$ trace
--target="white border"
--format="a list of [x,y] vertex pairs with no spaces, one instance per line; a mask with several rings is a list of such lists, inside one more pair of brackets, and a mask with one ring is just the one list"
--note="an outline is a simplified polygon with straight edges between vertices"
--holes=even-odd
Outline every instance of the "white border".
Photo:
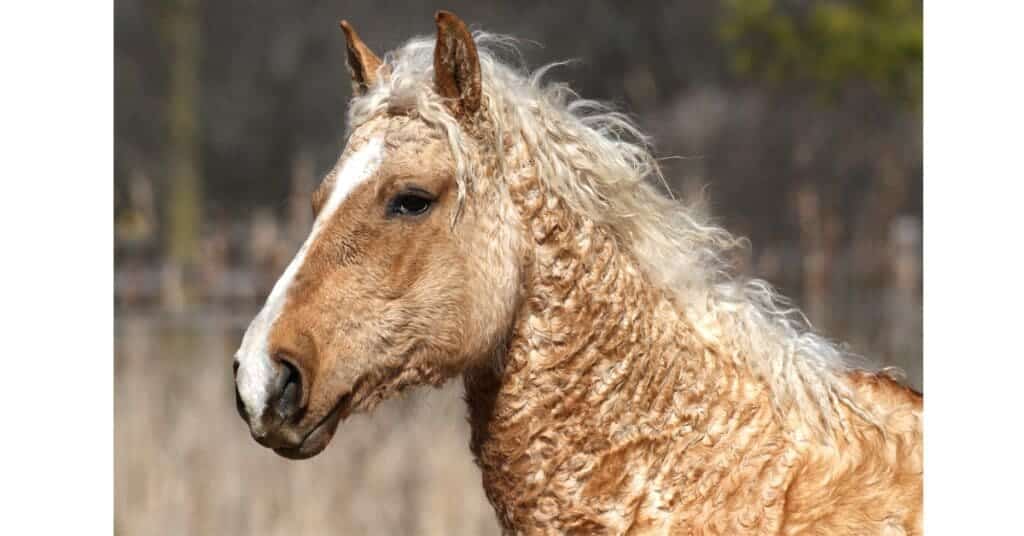
[[1021,441],[1024,403],[1024,349],[1016,337],[1024,332],[1022,277],[1024,182],[1024,128],[1022,70],[1022,5],[1012,2],[932,2],[925,2],[924,177],[924,237],[925,503],[926,534],[1009,534],[1020,530],[1022,466],[1024,446]]
[[3,422],[0,458],[0,484],[3,488],[3,534],[88,534],[113,532],[113,17],[112,2],[63,2],[59,7],[43,2],[21,2],[4,7],[4,29],[0,34],[0,61],[5,75],[0,102],[4,143],[0,221],[3,231],[3,386],[0,390],[0,410]]
[[[3,387],[0,396],[4,420],[0,474],[4,491],[4,533],[113,533],[112,147],[112,3],[67,1],[57,10],[48,4],[23,2],[5,10],[6,29],[0,33],[0,56],[6,73],[2,100],[5,141],[2,225],[5,331]],[[1021,410],[1024,406],[1023,350],[1016,336],[1024,331],[1021,255],[1024,207],[1022,157],[1024,147],[1021,6],[1015,2],[925,2],[925,268],[926,527],[928,534],[1005,534],[1018,525],[1022,474]]]

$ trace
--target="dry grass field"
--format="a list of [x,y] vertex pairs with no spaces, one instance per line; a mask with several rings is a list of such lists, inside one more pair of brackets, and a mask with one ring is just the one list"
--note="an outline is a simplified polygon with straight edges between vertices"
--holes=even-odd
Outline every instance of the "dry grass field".
[[[371,416],[357,415],[342,423],[333,441],[321,455],[305,461],[289,461],[254,443],[235,409],[230,361],[252,312],[171,314],[119,310],[115,319],[115,530],[118,535],[190,534],[203,535],[309,535],[332,534],[357,535],[482,535],[499,533],[493,511],[482,493],[479,470],[474,466],[468,447],[469,433],[459,380],[440,390],[421,388],[403,399],[384,402]],[[879,355],[888,338],[914,344],[900,359],[884,359],[907,370],[911,384],[921,387],[919,329],[885,323],[898,331],[877,331],[847,303],[845,316],[855,321],[839,335],[842,340],[861,340],[869,355]],[[904,317],[919,322],[919,305],[900,302]],[[875,299],[863,309],[877,313],[882,303]]]
[[401,400],[383,403],[372,416],[354,416],[341,425],[332,444],[320,456],[300,462],[288,461],[255,444],[235,410],[230,362],[248,318],[227,318],[222,315],[170,318],[119,312],[115,324],[115,532],[120,535],[187,534],[233,535],[406,534],[428,535],[497,534],[493,511],[481,491],[480,476],[468,450],[469,436],[460,382],[452,382],[442,390],[422,389]]

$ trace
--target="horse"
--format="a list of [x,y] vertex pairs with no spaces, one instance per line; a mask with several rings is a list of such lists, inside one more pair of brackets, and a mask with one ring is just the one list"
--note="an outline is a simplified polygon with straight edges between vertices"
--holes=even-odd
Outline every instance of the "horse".
[[347,145],[312,197],[314,227],[245,333],[234,363],[238,409],[256,442],[291,460],[312,457],[326,448],[341,421],[417,385],[439,385],[462,375],[471,428],[470,449],[481,471],[483,487],[505,533],[654,534],[920,534],[922,530],[922,397],[889,372],[868,366],[816,333],[767,283],[739,275],[728,257],[745,242],[660,190],[661,171],[642,132],[627,117],[600,103],[580,98],[567,85],[542,82],[546,67],[532,73],[502,58],[517,50],[511,38],[471,31],[456,15],[442,10],[435,15],[436,37],[414,38],[382,58],[373,53],[347,21],[341,21],[354,95],[348,110]]

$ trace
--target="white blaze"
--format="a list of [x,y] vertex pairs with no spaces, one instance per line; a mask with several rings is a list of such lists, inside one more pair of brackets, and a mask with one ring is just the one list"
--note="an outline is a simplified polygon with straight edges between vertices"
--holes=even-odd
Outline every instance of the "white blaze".
[[375,137],[348,158],[337,172],[330,196],[316,218],[309,236],[274,286],[264,306],[248,327],[236,356],[239,362],[236,380],[240,396],[254,425],[258,425],[258,419],[266,406],[279,365],[270,358],[268,338],[270,330],[283,309],[288,292],[294,277],[303,264],[306,254],[321,230],[325,227],[344,200],[357,186],[371,177],[379,166],[383,155],[383,138]]

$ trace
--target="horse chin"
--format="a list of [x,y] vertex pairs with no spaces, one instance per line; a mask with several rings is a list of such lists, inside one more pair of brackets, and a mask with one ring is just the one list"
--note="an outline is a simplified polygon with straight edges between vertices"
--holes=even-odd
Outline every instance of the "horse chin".
[[307,459],[317,455],[325,449],[332,439],[341,421],[354,413],[363,413],[371,411],[377,404],[386,399],[396,396],[412,384],[408,382],[392,385],[386,381],[375,384],[370,384],[365,381],[359,381],[354,389],[339,399],[335,406],[305,437],[299,445],[292,447],[281,447],[273,448],[274,452],[280,456],[294,460]]
[[330,442],[333,436],[334,430],[328,431],[318,428],[297,447],[274,448],[273,451],[280,456],[293,460],[301,460],[310,458],[322,452]]
[[317,455],[325,449],[332,439],[341,420],[351,410],[349,406],[350,396],[345,395],[325,418],[308,433],[299,445],[292,447],[279,447],[272,450],[277,454],[285,458],[295,460],[307,459]]

